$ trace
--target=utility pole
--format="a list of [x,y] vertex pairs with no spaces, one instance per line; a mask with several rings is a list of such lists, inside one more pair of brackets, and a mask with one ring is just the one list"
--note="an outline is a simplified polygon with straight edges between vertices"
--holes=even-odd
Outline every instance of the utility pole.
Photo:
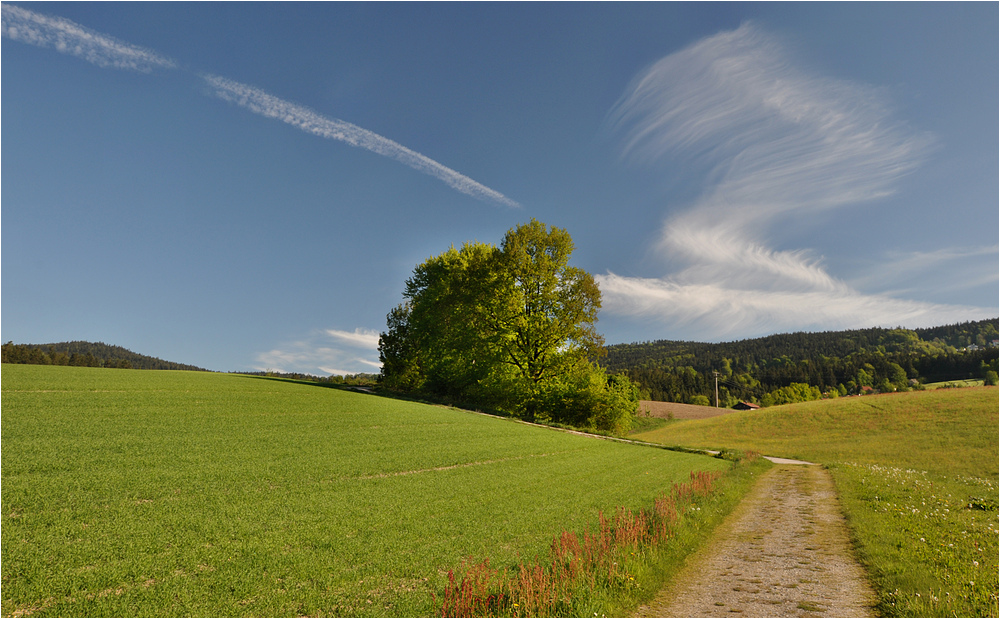
[[716,408],[719,408],[718,381],[719,371],[713,371],[715,379],[715,402]]

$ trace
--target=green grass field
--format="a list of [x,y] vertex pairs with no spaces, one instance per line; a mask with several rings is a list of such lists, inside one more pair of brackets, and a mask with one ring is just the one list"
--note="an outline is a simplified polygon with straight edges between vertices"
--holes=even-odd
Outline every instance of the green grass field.
[[489,557],[493,565],[509,565],[546,553],[553,537],[563,531],[586,531],[596,523],[598,511],[642,508],[693,470],[723,470],[730,465],[722,460],[618,443],[533,427],[505,419],[299,383],[233,375],[39,366],[2,366],[2,614],[6,616],[286,616],[291,615],[424,616],[438,613],[431,594],[444,589],[448,573],[468,557]]
[[998,616],[998,442],[998,389],[972,387],[818,401],[770,408],[701,420],[670,422],[657,429],[632,435],[636,439],[686,447],[754,449],[764,454],[808,460],[828,466],[834,476],[862,560],[880,597],[878,613],[888,616]]
[[978,379],[966,379],[962,380],[946,381],[934,383],[929,383],[924,385],[925,389],[931,390],[943,388],[960,388],[982,386],[984,385],[984,380]]

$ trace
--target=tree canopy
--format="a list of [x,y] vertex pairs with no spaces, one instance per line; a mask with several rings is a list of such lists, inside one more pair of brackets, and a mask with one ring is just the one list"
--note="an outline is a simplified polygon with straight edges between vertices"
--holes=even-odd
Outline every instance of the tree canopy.
[[568,264],[574,245],[567,231],[532,220],[509,231],[499,247],[474,241],[419,263],[405,285],[404,302],[387,315],[387,330],[379,337],[383,384],[391,389],[432,394],[459,402],[511,413],[529,420],[539,419],[620,432],[627,430],[637,398],[637,389],[624,377],[609,377],[595,362],[604,353],[603,340],[594,327],[601,302],[600,291],[592,275]]

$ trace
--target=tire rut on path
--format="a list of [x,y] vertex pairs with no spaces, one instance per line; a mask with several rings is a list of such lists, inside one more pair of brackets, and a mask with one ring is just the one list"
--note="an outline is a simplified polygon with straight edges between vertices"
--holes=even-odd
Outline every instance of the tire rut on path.
[[740,505],[717,530],[707,546],[693,556],[671,586],[663,591],[648,605],[639,608],[638,617],[873,617],[874,595],[861,568],[852,555],[849,536],[830,473],[819,466],[777,465],[764,475]]

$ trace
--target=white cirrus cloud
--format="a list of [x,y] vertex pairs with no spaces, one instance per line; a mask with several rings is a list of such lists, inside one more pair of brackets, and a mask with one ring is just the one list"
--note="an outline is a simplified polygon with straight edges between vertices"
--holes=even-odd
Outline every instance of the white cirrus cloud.
[[273,371],[283,373],[300,373],[316,375],[329,374],[338,375],[378,372],[381,367],[377,352],[379,333],[368,329],[358,328],[352,331],[332,329],[316,330],[301,339],[284,343],[270,350],[255,355],[254,369],[262,371]]
[[213,90],[213,95],[236,104],[262,116],[282,121],[308,133],[321,137],[340,141],[396,160],[418,171],[437,178],[455,190],[480,200],[497,203],[514,208],[521,208],[519,203],[490,188],[392,140],[343,120],[325,117],[310,109],[279,98],[255,87],[214,75],[202,75],[203,79]]
[[332,376],[335,375],[344,376],[353,374],[357,373],[337,368],[325,367],[319,368],[322,372]]
[[347,331],[332,329],[328,329],[324,332],[331,337],[347,344],[367,349],[377,350],[379,341],[380,332],[368,329],[358,328],[352,331]]
[[117,40],[110,36],[98,33],[65,18],[43,15],[18,6],[2,3],[2,36],[24,43],[49,48],[78,57],[104,68],[127,69],[149,73],[154,68],[172,69],[178,67],[174,61],[150,50]]
[[796,67],[776,40],[750,22],[737,29],[711,36],[664,58],[637,75],[608,116],[607,127],[621,137],[623,158],[644,165],[667,165],[681,157],[705,173],[705,190],[686,211],[667,217],[657,246],[679,269],[660,278],[629,278],[610,273],[598,278],[604,295],[604,309],[614,314],[657,319],[666,324],[684,325],[712,337],[804,328],[821,329],[950,321],[964,316],[981,318],[991,310],[899,300],[883,294],[863,294],[829,273],[809,249],[779,251],[769,247],[768,233],[775,223],[874,200],[892,194],[899,180],[919,166],[934,140],[894,120],[878,89],[815,75]]
[[955,294],[965,290],[997,282],[1000,277],[997,268],[1000,246],[963,246],[920,251],[887,250],[877,265],[865,268],[861,273],[850,279],[851,285],[859,289],[884,288],[889,286],[904,287],[908,283],[919,285],[931,280],[935,291],[944,294]]
[[991,315],[991,310],[978,307],[928,303],[895,298],[885,295],[859,293],[845,286],[832,290],[744,290],[717,283],[679,283],[663,278],[625,277],[608,273],[596,277],[604,296],[603,309],[618,315],[647,321],[651,319],[672,327],[683,327],[690,336],[713,341],[759,336],[779,332],[835,330],[873,327],[930,326],[968,320],[978,320]]
[[382,366],[381,362],[361,358],[357,358],[355,361],[372,369],[381,370]]

